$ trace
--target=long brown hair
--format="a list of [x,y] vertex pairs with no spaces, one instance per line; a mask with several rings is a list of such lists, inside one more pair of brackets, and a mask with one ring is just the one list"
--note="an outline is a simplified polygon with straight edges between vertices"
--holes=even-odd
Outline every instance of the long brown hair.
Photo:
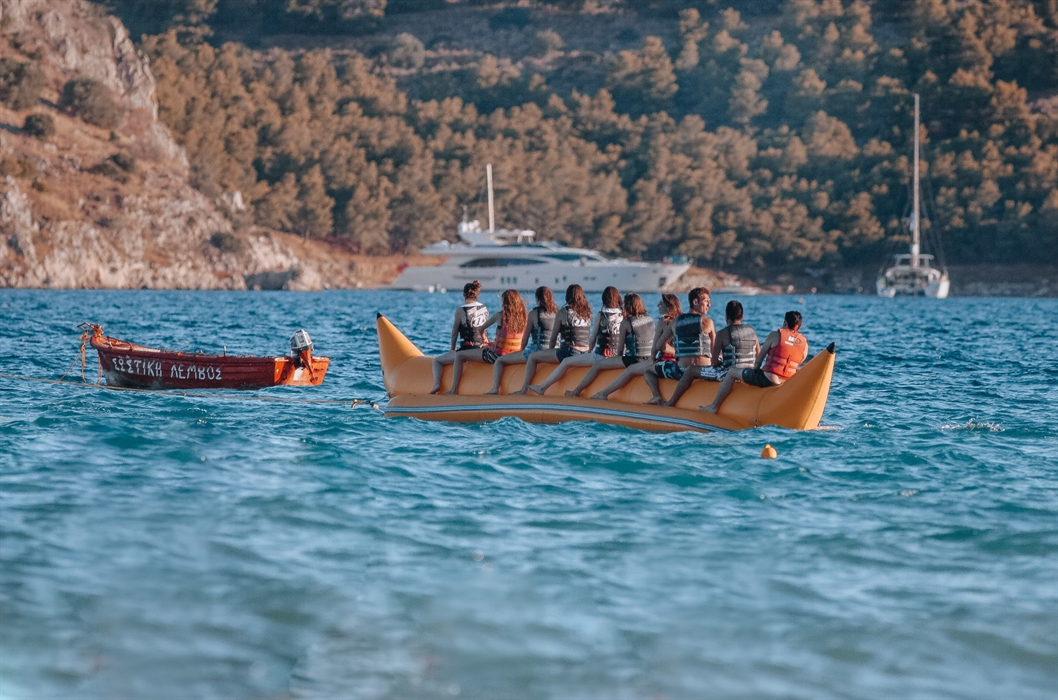
[[557,312],[557,306],[554,300],[552,290],[546,286],[541,286],[536,289],[535,294],[537,305],[543,309],[547,313],[553,314]]
[[619,292],[616,287],[611,286],[607,286],[602,293],[602,298],[603,306],[607,308],[620,308],[621,304],[621,297]]
[[667,310],[662,319],[664,321],[669,322],[682,313],[682,309],[680,301],[676,295],[666,293],[662,295],[662,301]]
[[502,297],[501,323],[507,335],[519,334],[524,331],[527,320],[527,313],[525,304],[517,290],[510,289],[503,292]]
[[629,293],[624,296],[624,311],[626,317],[635,317],[647,315],[645,305],[642,299],[638,294]]
[[575,315],[582,319],[590,319],[592,314],[591,306],[586,297],[583,288],[577,284],[573,284],[568,286],[565,297],[566,305]]

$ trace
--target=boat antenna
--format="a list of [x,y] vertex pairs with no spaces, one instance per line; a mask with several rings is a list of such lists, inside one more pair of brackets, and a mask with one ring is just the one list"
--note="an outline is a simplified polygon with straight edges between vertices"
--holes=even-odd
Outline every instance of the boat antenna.
[[920,177],[919,168],[919,139],[920,99],[919,94],[914,94],[915,111],[914,126],[914,156],[913,179],[913,205],[911,226],[912,230],[911,263],[911,267],[916,270],[919,266],[920,242],[920,186],[919,181]]
[[493,188],[492,163],[486,165],[488,197],[489,229],[490,233],[494,231],[494,201]]
[[468,206],[464,204],[462,208],[463,209],[462,220],[464,224],[468,222]]

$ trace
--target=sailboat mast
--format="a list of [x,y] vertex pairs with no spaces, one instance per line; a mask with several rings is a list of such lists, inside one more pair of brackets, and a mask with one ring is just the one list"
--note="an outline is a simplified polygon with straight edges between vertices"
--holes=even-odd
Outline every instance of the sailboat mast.
[[911,268],[919,268],[920,240],[920,191],[919,181],[920,177],[919,166],[919,140],[920,100],[919,95],[915,93],[914,98],[915,110],[914,133],[913,193],[912,232],[911,261]]
[[[487,178],[488,200],[489,228],[490,232],[494,231],[494,201],[493,188],[492,165],[488,163],[486,167]],[[917,169],[916,171],[916,183],[917,181]],[[916,212],[917,210],[917,198],[916,200]]]

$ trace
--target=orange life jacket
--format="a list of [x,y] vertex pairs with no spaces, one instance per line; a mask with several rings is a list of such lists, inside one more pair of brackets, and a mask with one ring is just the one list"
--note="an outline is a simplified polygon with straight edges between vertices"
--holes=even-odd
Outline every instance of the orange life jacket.
[[497,333],[496,339],[490,345],[491,349],[499,356],[505,355],[521,351],[522,332],[511,334],[508,333],[506,328],[501,328]]
[[772,374],[785,380],[793,376],[808,354],[808,344],[805,338],[800,333],[782,328],[779,329],[780,339],[779,343],[769,351],[766,361],[761,369],[767,373]]

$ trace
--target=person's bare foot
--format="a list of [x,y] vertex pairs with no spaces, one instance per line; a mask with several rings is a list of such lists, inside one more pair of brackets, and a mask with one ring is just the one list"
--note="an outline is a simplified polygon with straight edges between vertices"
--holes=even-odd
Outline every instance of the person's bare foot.
[[536,385],[529,385],[528,390],[533,392],[539,395],[543,395],[544,391],[540,386]]
[[511,395],[521,396],[525,396],[527,393],[527,388],[523,388],[511,393]]
[[443,393],[445,394],[443,395],[457,395],[457,391],[454,387],[448,391]]
[[606,395],[601,392],[600,392],[591,396],[590,398],[594,400],[608,400],[608,396]]
[[713,414],[717,414],[718,408],[711,404],[707,406],[700,406],[699,409],[701,411]]
[[491,390],[485,392],[484,395],[498,395],[500,390],[496,389],[489,389]]
[[647,405],[660,405],[664,402],[661,397],[653,397],[645,403]]
[[670,401],[665,401],[658,404],[658,405],[666,407],[673,407],[674,403]]
[[568,390],[564,393],[566,397],[578,397],[580,392],[576,392],[572,390]]
[[434,386],[429,392],[430,395],[434,395],[440,393],[442,387],[438,386]]

